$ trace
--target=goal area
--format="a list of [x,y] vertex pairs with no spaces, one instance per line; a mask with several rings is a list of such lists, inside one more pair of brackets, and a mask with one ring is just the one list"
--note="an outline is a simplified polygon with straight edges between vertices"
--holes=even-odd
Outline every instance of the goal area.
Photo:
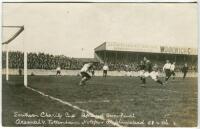
[[[23,26],[2,26],[2,70],[2,74],[6,76],[6,81],[9,82],[11,81],[10,76],[17,73],[14,73],[12,69],[12,68],[15,64],[16,65],[19,67],[17,68],[19,72],[17,75],[19,75],[23,76],[23,82],[24,86],[26,86],[28,85],[27,66],[27,53],[24,40],[25,36],[24,31],[25,33],[25,27]],[[22,60],[17,61],[13,62],[14,59],[19,58],[19,56],[23,56]],[[18,55],[14,55],[12,54],[13,52],[18,53]]]

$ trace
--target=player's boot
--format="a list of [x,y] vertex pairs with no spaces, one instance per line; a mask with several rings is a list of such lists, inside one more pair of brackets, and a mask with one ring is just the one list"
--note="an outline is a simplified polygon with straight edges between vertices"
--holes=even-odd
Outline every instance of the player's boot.
[[164,84],[167,84],[168,82],[169,81],[165,81]]
[[161,86],[166,86],[166,84],[164,83],[162,84],[158,84]]
[[159,86],[166,86],[165,82],[163,82],[159,84],[161,85]]
[[159,79],[155,81],[161,86],[163,86],[165,84],[160,80]]
[[79,84],[79,86],[82,86],[83,85],[81,81]]

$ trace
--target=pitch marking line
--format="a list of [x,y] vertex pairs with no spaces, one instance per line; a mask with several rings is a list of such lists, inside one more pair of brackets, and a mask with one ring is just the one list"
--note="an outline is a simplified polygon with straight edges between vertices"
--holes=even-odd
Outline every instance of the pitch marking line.
[[84,112],[91,116],[92,117],[96,119],[102,120],[107,122],[108,123],[109,123],[114,126],[121,127],[123,126],[121,125],[120,124],[109,119],[106,119],[102,116],[97,116],[91,112],[87,110],[85,110],[81,108],[80,108],[77,106],[73,105],[70,103],[66,101],[64,101],[60,99],[54,97],[46,94],[42,92],[37,90],[30,87],[26,87],[26,88],[38,93],[43,96],[47,97],[51,99],[59,102],[65,105],[67,105],[73,108],[82,112]]

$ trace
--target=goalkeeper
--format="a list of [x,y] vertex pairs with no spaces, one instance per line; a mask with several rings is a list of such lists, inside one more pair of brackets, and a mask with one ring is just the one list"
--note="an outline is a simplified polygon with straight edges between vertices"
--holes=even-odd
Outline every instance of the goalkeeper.
[[85,85],[85,82],[91,79],[91,75],[89,73],[93,66],[93,63],[86,63],[82,68],[80,71],[81,76],[82,76],[81,80],[79,84],[81,86]]

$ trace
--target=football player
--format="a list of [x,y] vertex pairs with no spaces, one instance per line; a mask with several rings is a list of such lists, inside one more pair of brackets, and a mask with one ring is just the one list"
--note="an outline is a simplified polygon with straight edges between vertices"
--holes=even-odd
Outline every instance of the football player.
[[166,63],[163,67],[163,70],[165,74],[165,82],[166,84],[171,75],[170,66],[171,68],[171,64],[168,59],[167,61],[166,59]]
[[81,77],[82,77],[80,82],[79,85],[81,86],[85,85],[85,82],[91,79],[91,75],[89,73],[93,66],[93,63],[89,62],[91,63],[88,63],[84,64],[84,65],[80,71]]
[[61,67],[59,65],[56,69],[56,76],[61,75]]
[[107,64],[106,62],[103,67],[103,77],[107,77],[107,72],[109,69],[108,65]]
[[184,80],[186,76],[188,71],[188,67],[187,63],[185,63],[182,69],[183,74],[183,78]]
[[153,80],[161,85],[163,85],[163,82],[162,81],[158,79],[158,66],[156,65],[155,64],[152,68],[152,64],[145,56],[144,60],[145,68],[144,69],[144,73],[142,79],[142,85],[143,87],[146,83],[146,79],[147,77],[151,77]]
[[175,79],[175,62],[173,62],[170,67],[170,71],[172,76],[173,76],[173,79]]
[[138,67],[139,71],[139,76],[141,81],[143,78],[143,77],[145,66],[144,61],[141,61]]

